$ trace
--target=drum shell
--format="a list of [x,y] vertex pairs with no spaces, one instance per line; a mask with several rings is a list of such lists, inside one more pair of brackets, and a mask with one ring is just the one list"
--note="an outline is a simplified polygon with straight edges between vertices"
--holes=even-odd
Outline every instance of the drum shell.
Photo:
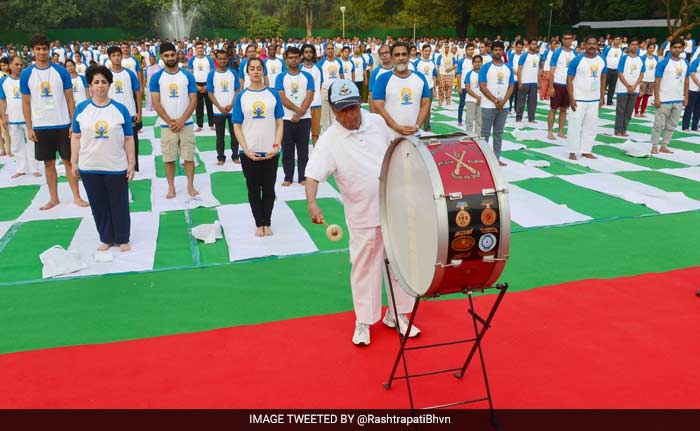
[[[510,239],[510,214],[504,181],[496,158],[478,142],[468,138],[463,134],[432,137],[427,143],[412,137],[399,139],[390,146],[385,157],[380,182],[380,216],[386,252],[400,286],[410,295],[416,297],[427,297],[487,287],[495,283],[502,272],[508,255]],[[420,244],[420,247],[437,247],[437,257],[427,286],[412,286],[407,276],[394,264],[402,251],[395,248],[389,224],[391,209],[387,205],[391,192],[387,187],[392,155],[397,146],[404,145],[403,140],[409,140],[425,163],[434,196],[434,208],[425,208],[424,211],[435,211],[438,231],[436,244]]]

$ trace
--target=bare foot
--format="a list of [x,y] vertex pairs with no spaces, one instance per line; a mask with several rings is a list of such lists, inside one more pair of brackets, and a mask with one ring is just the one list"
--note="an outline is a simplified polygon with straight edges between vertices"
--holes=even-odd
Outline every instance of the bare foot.
[[193,131],[197,132],[201,132],[202,131],[202,127],[198,127]]
[[499,165],[503,167],[506,166],[507,166],[507,164],[499,160]]
[[7,156],[10,157],[14,157],[14,154],[12,153],[8,153]]
[[169,190],[166,196],[166,199],[172,199],[176,197],[176,193],[174,189],[170,190]]
[[570,153],[568,158],[571,160],[577,160],[577,158],[575,154],[574,153]]
[[621,133],[615,133],[614,136],[619,137],[624,137],[625,135]]
[[239,164],[240,166],[241,162],[240,159],[235,159],[234,162],[235,164]]
[[273,234],[269,226],[264,226],[263,228],[265,237],[266,236],[272,236]]
[[74,199],[74,202],[77,206],[82,207],[88,207],[89,205],[89,203],[80,198],[76,199]]
[[17,178],[21,176],[26,175],[24,172],[17,172],[11,176],[12,179]]
[[58,205],[59,203],[59,201],[50,201],[44,205],[41,208],[40,206],[40,210],[45,211],[43,210],[48,210]]
[[265,236],[265,234],[264,227],[258,227],[255,234],[256,236],[261,237]]
[[97,251],[103,252],[101,251],[106,251],[113,245],[110,243],[101,243],[101,244],[97,249]]
[[285,181],[281,183],[281,186],[286,187],[287,187],[291,186],[291,182],[287,181]]
[[682,129],[682,132],[687,133],[689,132],[689,129]]
[[631,136],[627,133],[625,132],[621,135],[624,137],[628,137]]
[[582,154],[582,157],[590,159],[597,159],[597,157],[592,154],[588,153],[584,153],[586,154]]
[[566,135],[562,134],[557,134],[557,137],[564,139],[566,139]]
[[42,175],[42,174],[38,172],[34,172],[32,175],[35,177],[41,177]]
[[222,166],[220,165],[224,165],[224,161],[219,160],[218,162],[217,160],[217,165]]
[[660,152],[664,153],[671,154],[674,152],[670,150],[669,150],[667,146],[662,146],[660,150]]
[[464,128],[464,124],[462,123],[458,123],[458,127],[462,128],[463,126]]
[[550,140],[556,140],[556,139],[553,133],[549,133],[547,138]]
[[119,247],[120,251],[123,252],[127,252],[131,250],[131,248],[130,244],[126,243],[127,244],[120,244]]
[[302,186],[305,186],[306,182],[307,181],[303,180],[298,183]]
[[188,188],[188,194],[191,196],[189,197],[194,197],[200,194],[199,193],[196,189],[192,188]]
[[658,154],[659,150],[658,152],[658,147],[655,145],[652,146],[651,154]]
[[214,126],[210,126],[210,131],[215,131],[215,127]]
[[528,121],[528,123],[532,123],[533,124],[538,122],[534,120],[530,121]]

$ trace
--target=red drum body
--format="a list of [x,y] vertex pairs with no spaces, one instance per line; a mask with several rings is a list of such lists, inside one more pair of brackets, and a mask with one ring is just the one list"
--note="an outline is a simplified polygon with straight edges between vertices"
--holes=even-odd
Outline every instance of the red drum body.
[[503,271],[508,256],[510,241],[510,212],[505,181],[493,153],[465,134],[453,134],[422,139],[411,137],[397,139],[389,147],[383,161],[380,182],[380,218],[387,258],[400,286],[412,297],[428,297],[489,287],[494,284]]

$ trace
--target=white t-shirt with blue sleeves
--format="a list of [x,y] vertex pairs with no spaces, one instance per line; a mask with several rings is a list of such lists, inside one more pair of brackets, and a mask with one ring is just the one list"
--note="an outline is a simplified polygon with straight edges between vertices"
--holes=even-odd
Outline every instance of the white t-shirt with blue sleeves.
[[[177,120],[183,116],[189,104],[189,95],[197,92],[195,77],[188,70],[180,69],[174,73],[170,73],[165,69],[161,69],[152,76],[150,82],[149,87],[150,93],[160,93],[160,103],[170,118]],[[194,122],[189,118],[184,125],[190,125]],[[161,127],[170,127],[166,124],[162,124]]]
[[215,69],[215,65],[213,60],[210,56],[206,56],[201,57],[195,56],[191,57],[188,62],[188,68],[194,76],[197,83],[205,83],[210,72]]
[[314,98],[311,105],[311,108],[320,108],[322,103],[321,92],[321,82],[322,82],[320,70],[315,63],[310,67],[306,67],[303,63],[300,67],[301,70],[307,73],[313,77],[315,90],[314,94]]
[[[466,74],[463,80],[465,86],[469,85],[470,89],[479,96],[482,96],[479,83],[479,72],[472,69]],[[471,102],[476,103],[477,99],[467,92],[466,93],[465,102]]]
[[614,70],[618,70],[619,63],[623,54],[623,51],[621,47],[616,48],[611,46],[607,46],[603,51],[603,56],[606,62],[608,69]]
[[68,128],[71,122],[64,91],[72,90],[73,84],[70,75],[64,67],[51,63],[47,68],[41,69],[33,65],[22,71],[20,77],[20,92],[25,95],[29,95],[31,99],[32,126],[34,130]]
[[371,73],[370,72],[369,83],[369,91],[371,92],[375,82],[378,77],[386,73],[390,73],[393,71],[393,67],[387,68],[382,67],[384,66],[380,66],[378,67],[373,69]]
[[123,58],[121,63],[122,67],[126,68],[136,73],[140,72],[141,71],[141,67],[139,63],[134,57],[130,55],[130,56]]
[[658,63],[655,76],[656,78],[660,78],[659,99],[662,104],[667,103],[682,103],[684,99],[684,89],[685,79],[689,77],[690,71],[688,63],[685,59],[674,60],[670,58],[665,58]]
[[[223,72],[215,69],[210,72],[207,79],[207,92],[214,95],[219,105],[224,106],[232,104],[236,94],[240,89],[240,81],[236,72],[232,68],[227,68],[227,70]],[[213,104],[213,112],[214,116],[229,116],[232,114],[223,114],[215,104]]]
[[554,85],[559,85],[566,86],[568,68],[571,62],[576,56],[576,52],[572,49],[567,51],[562,48],[558,48],[552,55],[550,62],[550,68],[555,67],[554,76]]
[[437,66],[433,60],[424,60],[421,56],[414,64],[416,71],[420,73],[425,77],[430,89],[432,89],[435,85],[435,79],[437,76]]
[[[321,71],[321,80],[323,86],[329,87],[332,82],[338,79],[342,79],[340,75],[344,73],[343,70],[343,65],[340,59],[336,58],[332,61],[330,61],[326,58],[322,58],[317,64],[317,65]],[[346,78],[348,76],[343,76]]]
[[112,69],[110,69],[113,75],[113,81],[108,93],[108,97],[125,106],[132,117],[137,116],[137,108],[134,96],[134,92],[141,89],[137,74],[131,70],[123,67],[122,70],[117,72]]
[[519,59],[519,68],[522,69],[521,73],[522,85],[530,85],[537,84],[538,81],[539,67],[541,56],[537,53],[533,54],[528,51],[522,54]]
[[124,147],[124,138],[133,135],[132,121],[128,111],[125,106],[113,100],[103,106],[98,106],[90,99],[82,102],[76,107],[72,124],[72,130],[74,134],[80,134],[80,145],[78,165],[80,172],[87,173],[114,174],[124,174],[128,166],[128,161]]
[[567,74],[573,77],[573,94],[575,102],[598,102],[601,97],[601,76],[607,72],[605,60],[599,55],[589,59],[585,54],[581,54],[571,61]]
[[84,75],[79,75],[71,79],[72,81],[73,96],[74,100],[76,106],[81,102],[87,99],[86,92],[88,85],[87,81]]
[[11,78],[10,74],[1,78],[0,79],[0,100],[5,100],[6,104],[6,114],[8,117],[8,123],[11,125],[21,125],[25,123],[22,107],[22,95],[20,91],[20,79]]
[[267,72],[270,87],[274,87],[276,83],[278,76],[282,73],[287,71],[285,62],[281,59],[277,57],[273,59],[268,57],[264,61],[264,65]]
[[[509,86],[515,84],[513,73],[510,65],[503,63],[500,65],[496,65],[492,62],[483,65],[479,72],[479,83],[486,83],[486,86],[493,96],[500,100],[504,98],[508,92]],[[482,108],[492,109],[496,108],[495,104],[490,100],[484,96],[481,103]],[[523,57],[521,57],[522,62]]]
[[695,82],[692,78],[692,74],[693,75],[700,80],[700,76],[698,73],[698,67],[700,64],[700,58],[696,58],[693,62],[690,63],[689,78],[689,91],[698,92],[700,91],[700,88]]
[[249,150],[260,155],[264,155],[275,150],[276,120],[283,118],[284,112],[282,103],[277,92],[268,87],[258,90],[245,89],[236,96],[232,114],[232,123],[241,125],[246,144]]
[[[302,71],[296,74],[285,72],[278,76],[275,86],[275,90],[279,92],[284,92],[286,98],[298,107],[302,105],[308,91],[315,92],[314,79],[309,73]],[[295,113],[284,106],[284,120],[291,120]],[[309,108],[300,119],[306,119],[311,118],[311,113]]]
[[417,124],[418,117],[420,112],[421,99],[431,97],[431,91],[425,76],[417,72],[411,72],[408,76],[403,78],[398,76],[394,73],[387,73],[383,74],[376,79],[372,91],[373,100],[377,101],[381,100],[385,103],[384,107],[391,117],[400,125],[407,125],[411,126]]
[[[639,76],[645,72],[645,68],[644,61],[637,55],[633,57],[629,55],[623,55],[618,65],[618,73],[622,73],[628,84],[632,85],[636,83],[639,78]],[[618,79],[615,89],[615,94],[628,94],[627,87]],[[637,87],[634,94],[638,94],[639,87]]]
[[354,81],[357,82],[364,82],[364,73],[369,67],[364,57],[365,56],[360,55],[359,57],[354,56],[350,57],[350,58],[353,63],[355,72]]
[[643,80],[643,82],[655,82],[656,67],[659,61],[658,56],[654,55],[650,57],[646,55],[642,57],[645,65],[645,70]]

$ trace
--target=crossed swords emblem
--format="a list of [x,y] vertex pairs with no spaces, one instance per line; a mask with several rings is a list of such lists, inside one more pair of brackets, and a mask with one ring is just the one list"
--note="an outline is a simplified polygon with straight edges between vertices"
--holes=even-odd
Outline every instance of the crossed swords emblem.
[[461,173],[461,169],[464,168],[472,174],[476,174],[477,170],[465,163],[463,160],[465,156],[466,152],[464,150],[458,157],[454,155],[449,153],[444,153],[449,157],[455,161],[456,161],[456,167],[455,165],[454,175],[459,176]]

